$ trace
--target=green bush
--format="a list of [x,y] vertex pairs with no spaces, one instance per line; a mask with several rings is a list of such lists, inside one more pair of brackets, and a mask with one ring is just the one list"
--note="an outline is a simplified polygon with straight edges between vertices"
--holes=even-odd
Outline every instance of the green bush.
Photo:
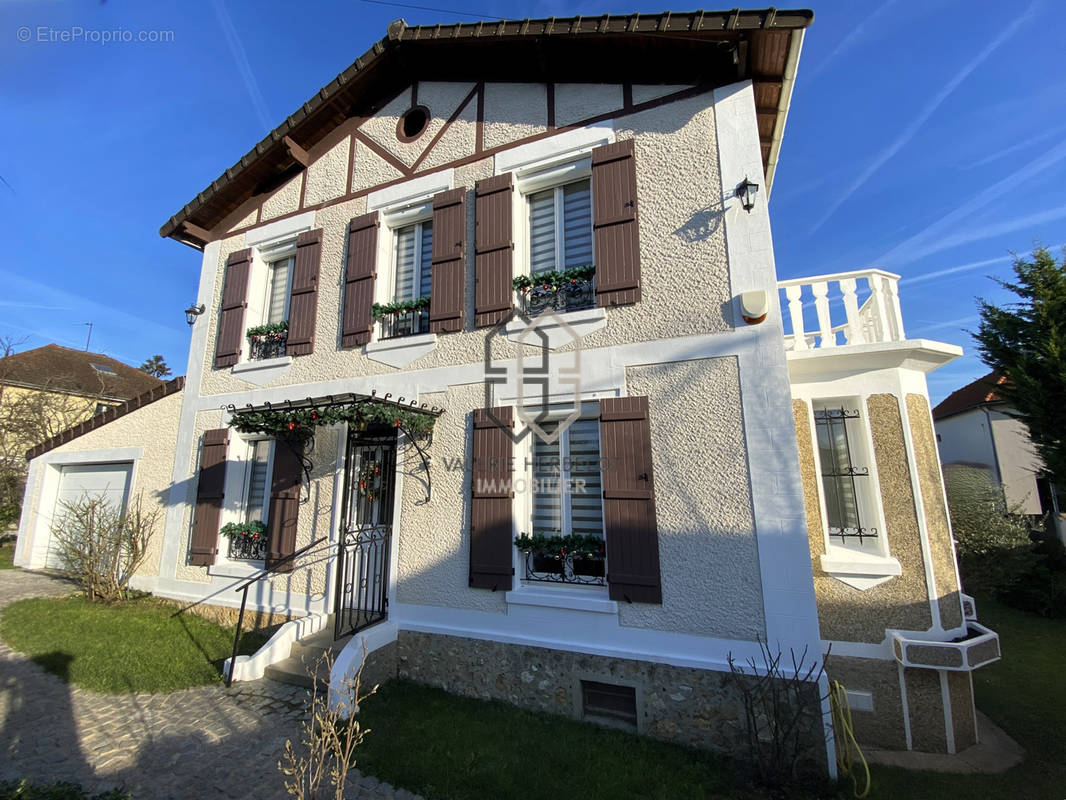
[[987,592],[1008,605],[1047,617],[1066,616],[1066,558],[1057,537],[1035,530],[1031,518],[1008,506],[1001,489],[992,483],[987,472],[983,468],[954,465],[945,471],[945,484],[961,574],[967,592]]
[[22,778],[23,780],[0,783],[0,800],[133,800],[129,793],[116,789],[93,795],[89,794],[77,784],[65,782],[53,782],[39,785]]

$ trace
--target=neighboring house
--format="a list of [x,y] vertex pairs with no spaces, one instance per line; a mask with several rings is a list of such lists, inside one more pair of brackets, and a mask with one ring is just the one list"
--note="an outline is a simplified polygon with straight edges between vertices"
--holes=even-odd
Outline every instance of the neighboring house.
[[276,570],[253,585],[248,601],[255,612],[294,617],[261,652],[234,665],[237,679],[258,677],[299,638],[333,624],[336,634],[359,633],[337,658],[334,681],[355,667],[365,641],[376,669],[473,695],[585,718],[609,718],[661,739],[742,753],[746,736],[739,699],[725,678],[729,658],[760,661],[760,644],[814,660],[831,647],[827,676],[847,685],[862,742],[951,753],[977,739],[970,671],[998,657],[998,637],[977,624],[958,583],[924,375],[962,353],[956,346],[905,338],[895,275],[873,270],[777,283],[767,206],[809,12],[769,10],[562,18],[416,27],[397,21],[380,41],[163,226],[162,234],[204,251],[186,390],[40,453],[21,529],[17,564],[38,567],[48,551],[48,520],[60,469],[75,462],[132,464],[133,486],[168,505],[159,551],[136,578],[138,587],[174,598],[235,609],[239,580]]
[[0,431],[0,450],[5,456],[20,457],[31,447],[111,407],[122,403],[162,384],[160,380],[104,354],[81,351],[53,344],[0,357],[0,417],[3,421]]
[[1012,408],[997,391],[1007,379],[993,372],[953,392],[933,409],[933,415],[942,466],[947,470],[956,465],[981,467],[986,470],[991,481],[1002,488],[1007,505],[1031,516],[1046,516],[1057,522],[1061,536],[1063,528],[1060,518],[1060,493],[1045,471],[1043,463],[1029,437],[1027,426],[1015,416]]

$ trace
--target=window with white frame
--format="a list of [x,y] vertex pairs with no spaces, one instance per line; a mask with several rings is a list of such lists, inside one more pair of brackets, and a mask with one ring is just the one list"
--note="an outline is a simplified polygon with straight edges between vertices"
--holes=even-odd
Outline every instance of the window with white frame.
[[591,171],[591,162],[588,158],[520,176],[518,181],[523,219],[525,250],[524,257],[517,266],[519,272],[528,278],[519,290],[520,299],[527,313],[537,313],[548,308],[558,311],[576,310],[594,305],[592,282],[594,262]]
[[235,480],[239,481],[239,504],[233,509],[230,521],[236,523],[243,529],[242,533],[229,536],[227,558],[231,560],[261,560],[265,558],[267,539],[265,529],[268,520],[269,490],[273,459],[274,441],[269,439],[254,439],[245,441],[246,451],[242,470],[233,470]]
[[378,322],[378,339],[385,339],[429,332],[429,306],[431,290],[433,236],[432,209],[431,204],[422,204],[386,214],[384,218],[389,234],[386,238],[390,251],[388,255],[388,271],[378,291],[378,301],[373,313]]
[[285,356],[296,245],[294,238],[283,242],[260,246],[257,252],[261,267],[257,303],[249,303],[249,335],[250,357],[254,360]]
[[527,517],[529,528],[520,538],[519,547],[525,562],[525,580],[604,586],[606,553],[604,531],[598,411],[592,411],[559,431],[561,420],[548,420],[540,425],[547,437],[558,435],[551,443],[532,431],[527,463],[529,485]]
[[874,555],[884,555],[883,537],[878,536],[880,516],[871,468],[871,456],[867,442],[868,434],[859,410],[860,404],[856,397],[813,402],[813,412],[822,502],[830,547],[842,547]]

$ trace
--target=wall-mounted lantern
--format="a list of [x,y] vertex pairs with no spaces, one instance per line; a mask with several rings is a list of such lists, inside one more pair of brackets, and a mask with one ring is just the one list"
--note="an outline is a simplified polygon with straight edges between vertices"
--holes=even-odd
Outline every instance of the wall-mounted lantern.
[[745,322],[752,325],[761,323],[766,319],[769,308],[768,293],[764,290],[757,290],[742,293],[740,297],[741,313]]
[[755,203],[755,197],[759,188],[758,184],[750,181],[746,176],[743,181],[738,185],[735,191],[735,195],[741,199],[742,206],[746,211],[750,213]]
[[194,325],[197,317],[205,312],[205,308],[204,304],[197,306],[193,305],[186,309],[185,310],[186,320],[189,326]]

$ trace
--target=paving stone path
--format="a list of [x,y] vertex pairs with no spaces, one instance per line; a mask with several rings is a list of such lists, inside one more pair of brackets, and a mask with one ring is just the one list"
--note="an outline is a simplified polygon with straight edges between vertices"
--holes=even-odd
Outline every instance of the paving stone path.
[[[299,722],[304,712],[305,690],[267,680],[237,683],[227,690],[221,684],[161,694],[102,694],[71,686],[0,642],[0,781],[25,777],[38,781],[74,781],[94,793],[118,786],[132,793],[136,800],[243,798],[270,800],[288,797],[277,765],[287,739],[299,741]],[[27,597],[66,595],[73,591],[72,585],[52,575],[21,570],[0,570],[0,607]],[[349,797],[415,800],[416,795],[354,772],[349,775]]]

